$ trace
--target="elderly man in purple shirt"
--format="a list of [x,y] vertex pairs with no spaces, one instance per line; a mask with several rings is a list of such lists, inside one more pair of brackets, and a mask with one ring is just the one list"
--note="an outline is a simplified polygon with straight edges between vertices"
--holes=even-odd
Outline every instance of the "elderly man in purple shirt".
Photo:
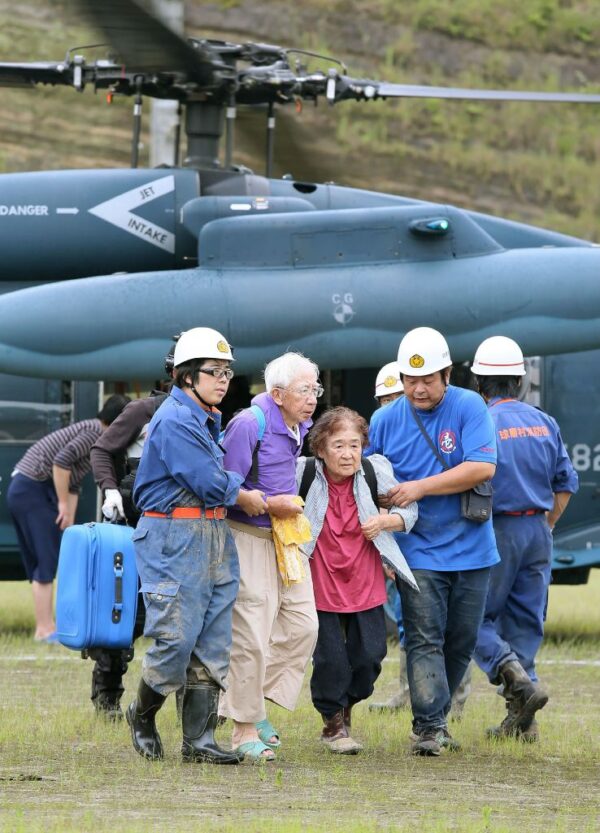
[[265,698],[289,710],[294,709],[302,684],[306,667],[314,650],[318,628],[310,570],[306,568],[306,580],[285,588],[279,575],[269,516],[290,517],[302,511],[291,499],[296,494],[295,465],[319,397],[324,392],[318,381],[318,366],[298,353],[287,353],[267,364],[264,374],[267,392],[256,396],[251,403],[264,413],[264,431],[257,453],[258,471],[252,464],[259,437],[259,421],[251,408],[241,412],[228,424],[222,444],[225,449],[224,464],[227,470],[240,473],[244,478],[243,489],[264,491],[269,514],[250,517],[237,507],[229,511],[228,521],[233,533],[240,560],[240,587],[233,615],[233,640],[227,690],[221,699],[220,714],[234,720],[233,744],[251,760],[273,760],[280,742],[278,734],[266,717]]

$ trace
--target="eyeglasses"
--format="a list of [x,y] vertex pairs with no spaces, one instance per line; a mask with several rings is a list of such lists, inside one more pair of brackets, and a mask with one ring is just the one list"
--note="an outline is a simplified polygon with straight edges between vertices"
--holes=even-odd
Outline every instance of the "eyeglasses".
[[282,390],[286,390],[292,393],[294,393],[303,398],[308,398],[309,396],[313,396],[318,399],[324,394],[324,388],[319,384],[315,385],[305,385],[295,388],[281,388]]
[[213,368],[200,368],[199,372],[210,375],[219,380],[225,379],[229,381],[234,377],[234,371],[230,368],[211,367]]

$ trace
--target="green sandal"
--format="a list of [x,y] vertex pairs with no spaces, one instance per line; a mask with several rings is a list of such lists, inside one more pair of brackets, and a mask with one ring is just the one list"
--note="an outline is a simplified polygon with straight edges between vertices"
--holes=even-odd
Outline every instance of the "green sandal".
[[[267,718],[255,724],[260,740],[268,747],[272,750],[278,749],[281,745],[279,734]],[[272,736],[276,738],[276,741],[271,741]]]
[[[267,762],[275,761],[275,754],[271,748],[260,740],[255,741],[248,741],[241,744],[233,751],[238,753],[244,756],[244,760],[248,760],[254,763]],[[270,754],[263,754],[267,752]]]

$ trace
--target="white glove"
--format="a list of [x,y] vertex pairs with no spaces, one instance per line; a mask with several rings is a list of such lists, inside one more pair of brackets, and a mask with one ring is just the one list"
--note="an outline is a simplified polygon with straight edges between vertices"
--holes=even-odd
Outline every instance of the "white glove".
[[113,523],[120,519],[125,519],[122,496],[117,489],[107,489],[105,492],[105,500],[102,506],[102,512],[105,518]]

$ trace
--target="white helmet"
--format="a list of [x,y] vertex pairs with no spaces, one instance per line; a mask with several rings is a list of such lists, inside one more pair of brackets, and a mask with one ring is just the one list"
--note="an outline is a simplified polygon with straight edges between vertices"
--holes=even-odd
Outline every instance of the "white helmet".
[[198,327],[183,332],[176,343],[174,353],[174,367],[178,366],[194,359],[212,358],[230,361],[234,361],[231,347],[223,335],[214,329],[203,327]]
[[383,366],[377,374],[375,385],[375,397],[380,397],[395,393],[402,393],[404,389],[403,385],[399,377],[399,367],[397,362],[393,361]]
[[425,376],[450,366],[452,362],[448,345],[443,335],[435,329],[428,327],[419,327],[408,332],[401,341],[398,351],[398,358],[399,372],[411,376]]
[[502,336],[494,336],[483,341],[477,349],[471,370],[474,374],[482,376],[522,376],[526,374],[523,354],[518,344],[510,338]]

